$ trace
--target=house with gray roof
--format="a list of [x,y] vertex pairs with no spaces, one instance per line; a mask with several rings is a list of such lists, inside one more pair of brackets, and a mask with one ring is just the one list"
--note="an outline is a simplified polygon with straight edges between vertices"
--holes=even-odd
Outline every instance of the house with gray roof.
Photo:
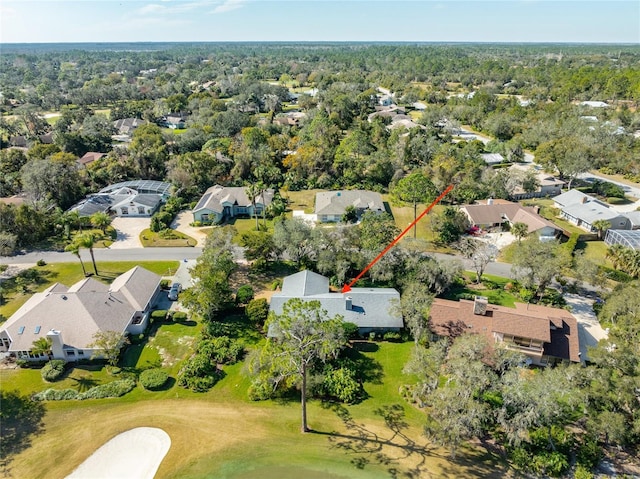
[[591,196],[574,189],[573,189],[554,198],[554,202],[556,207],[560,208],[560,215],[569,222],[590,232],[596,232],[596,228],[593,227],[594,222],[600,220],[604,220],[610,223],[610,229],[619,229],[626,230],[631,229],[631,222],[629,218],[611,209],[604,203]]
[[248,196],[246,187],[225,187],[220,185],[216,185],[209,188],[200,199],[193,210],[194,221],[199,221],[203,223],[219,223],[226,219],[233,218],[239,216],[249,216],[262,215],[264,210],[271,204],[274,194],[274,190],[268,189],[254,198],[253,199]]
[[113,213],[121,217],[142,216],[152,216],[155,212],[169,197],[171,184],[153,180],[133,180],[107,186],[98,192],[85,198],[69,209],[69,211],[78,211],[80,216],[87,217],[97,212]]
[[315,214],[319,223],[341,221],[347,207],[352,205],[355,209],[359,220],[366,211],[372,211],[378,214],[386,212],[382,196],[378,193],[365,190],[343,190],[337,191],[320,192],[316,194],[315,203]]
[[69,287],[57,282],[42,292],[35,294],[0,327],[0,353],[10,353],[21,359],[32,360],[44,360],[47,356],[37,356],[30,352],[34,341],[44,337],[51,339],[51,358],[72,361],[90,358],[99,352],[92,346],[95,334],[101,331],[115,331],[123,335],[143,333],[148,323],[149,314],[160,294],[160,276],[141,267],[137,266],[117,277],[109,286],[92,278],[86,278]]
[[284,278],[282,290],[271,297],[270,310],[277,314],[282,314],[284,303],[293,298],[298,298],[309,301],[318,300],[330,318],[340,314],[346,322],[351,322],[357,325],[361,333],[365,333],[373,331],[397,331],[403,327],[403,318],[397,310],[400,298],[399,292],[392,288],[353,288],[347,293],[331,292],[328,278],[313,272],[306,270]]

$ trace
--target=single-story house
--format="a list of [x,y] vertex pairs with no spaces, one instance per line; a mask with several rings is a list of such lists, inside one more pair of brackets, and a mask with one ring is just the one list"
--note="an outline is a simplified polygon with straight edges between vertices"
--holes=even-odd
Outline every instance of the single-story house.
[[632,230],[640,230],[640,211],[635,210],[637,211],[634,211],[622,213],[622,215],[629,219],[630,225]]
[[149,314],[160,294],[160,283],[161,277],[139,266],[137,266],[117,277],[109,286],[92,278],[83,279],[70,287],[56,283],[42,292],[35,294],[0,327],[0,352],[11,353],[20,359],[35,360],[47,359],[47,355],[37,356],[31,352],[33,342],[44,337],[51,338],[51,358],[69,361],[90,358],[97,351],[92,345],[96,333],[102,331],[115,331],[123,335],[143,333],[148,323]]
[[179,114],[171,114],[164,116],[158,121],[158,125],[162,127],[173,129],[185,129],[186,127],[187,115],[183,114]]
[[105,153],[95,152],[86,152],[82,157],[78,159],[78,163],[80,167],[85,167],[85,168],[90,164],[98,160],[106,155]]
[[205,223],[219,223],[225,219],[248,215],[249,216],[262,215],[263,211],[271,204],[274,194],[274,190],[270,189],[252,199],[248,196],[246,187],[226,187],[219,185],[214,185],[207,190],[198,202],[193,210],[194,221],[199,221]]
[[134,130],[140,126],[147,123],[147,121],[136,118],[125,118],[123,119],[116,120],[112,123],[119,135],[127,136],[131,136]]
[[489,165],[499,164],[505,162],[505,158],[499,153],[483,153],[482,152],[481,157],[484,162]]
[[559,227],[539,215],[535,207],[523,207],[522,205],[504,200],[487,200],[487,204],[481,204],[465,205],[460,207],[461,211],[467,216],[471,225],[482,229],[489,230],[495,228],[501,228],[505,225],[511,225],[518,222],[527,224],[528,233],[537,233],[542,241],[551,240],[555,239],[563,231]]
[[270,302],[270,311],[281,315],[283,306],[289,299],[298,298],[311,301],[316,300],[320,302],[322,309],[326,310],[330,318],[338,314],[344,317],[344,321],[355,323],[362,334],[373,331],[397,331],[403,327],[403,320],[397,309],[400,297],[399,292],[391,288],[353,288],[347,293],[330,292],[329,279],[311,271],[305,270],[284,278],[282,290],[272,295]]
[[487,297],[476,297],[474,301],[468,300],[453,301],[438,298],[434,299],[430,310],[429,327],[434,338],[459,336],[465,332],[481,334],[486,337],[491,345],[500,344],[526,355],[532,364],[544,366],[562,362],[581,362],[577,321],[573,315],[566,310],[539,305],[516,303],[514,308],[488,304]]
[[[557,178],[550,174],[540,171],[535,170],[537,180],[539,186],[535,191],[529,192],[525,192],[521,186],[516,187],[512,195],[513,198],[519,200],[528,198],[549,197],[560,195],[562,193],[562,189],[566,184],[566,182]],[[517,173],[524,174],[529,170],[529,165],[514,164],[509,169]]]
[[610,225],[610,229],[622,229],[626,230],[631,229],[631,222],[629,218],[611,209],[604,203],[591,196],[574,189],[573,189],[554,198],[555,206],[561,210],[561,217],[573,224],[584,229],[589,232],[595,232],[596,230],[593,226],[594,222],[600,220],[606,220]]
[[107,186],[98,192],[85,198],[69,209],[69,211],[77,211],[82,216],[90,216],[97,212],[113,213],[118,216],[130,217],[135,216],[152,216],[162,203],[166,202],[170,195],[171,183],[152,180],[132,180]]
[[580,106],[584,106],[592,108],[608,108],[609,106],[606,102],[600,101],[582,101],[581,103],[580,101]]
[[322,223],[329,222],[341,222],[347,206],[354,206],[358,219],[367,211],[373,211],[379,214],[386,212],[382,196],[378,193],[365,190],[344,190],[336,191],[320,192],[316,194],[315,203],[315,212],[318,222]]

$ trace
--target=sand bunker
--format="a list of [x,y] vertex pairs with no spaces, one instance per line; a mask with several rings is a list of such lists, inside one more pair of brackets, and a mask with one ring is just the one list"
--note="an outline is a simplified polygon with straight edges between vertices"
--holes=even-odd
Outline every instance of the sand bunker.
[[171,440],[168,434],[159,428],[140,427],[127,431],[116,436],[103,445],[66,478],[75,479],[112,479],[116,478],[139,479],[152,479],[164,457],[170,448]]

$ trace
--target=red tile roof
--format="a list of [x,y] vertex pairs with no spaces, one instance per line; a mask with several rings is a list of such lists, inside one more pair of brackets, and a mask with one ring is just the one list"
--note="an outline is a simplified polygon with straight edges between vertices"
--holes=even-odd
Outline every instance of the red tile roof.
[[515,308],[493,305],[488,305],[485,315],[474,314],[474,301],[467,300],[453,301],[436,298],[431,306],[429,325],[433,333],[442,336],[459,336],[464,331],[485,334],[490,344],[495,342],[494,333],[502,334],[537,340],[544,342],[544,354],[577,362],[580,362],[578,332],[576,319],[567,311],[560,309],[537,305],[517,303]]

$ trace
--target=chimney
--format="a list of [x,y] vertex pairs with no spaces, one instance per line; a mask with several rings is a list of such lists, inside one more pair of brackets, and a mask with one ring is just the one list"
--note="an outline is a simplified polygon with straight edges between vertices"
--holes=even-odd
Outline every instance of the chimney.
[[588,202],[588,198],[589,200],[588,196],[584,195],[586,196],[583,196],[581,201],[583,204]]
[[51,340],[51,348],[52,356],[56,359],[64,359],[63,345],[64,343],[62,339],[61,332],[53,329],[51,329],[45,336]]
[[352,297],[348,296],[346,298],[345,304],[346,310],[352,310]]
[[488,298],[483,296],[475,296],[474,301],[474,314],[477,315],[486,315],[487,308],[488,304]]

